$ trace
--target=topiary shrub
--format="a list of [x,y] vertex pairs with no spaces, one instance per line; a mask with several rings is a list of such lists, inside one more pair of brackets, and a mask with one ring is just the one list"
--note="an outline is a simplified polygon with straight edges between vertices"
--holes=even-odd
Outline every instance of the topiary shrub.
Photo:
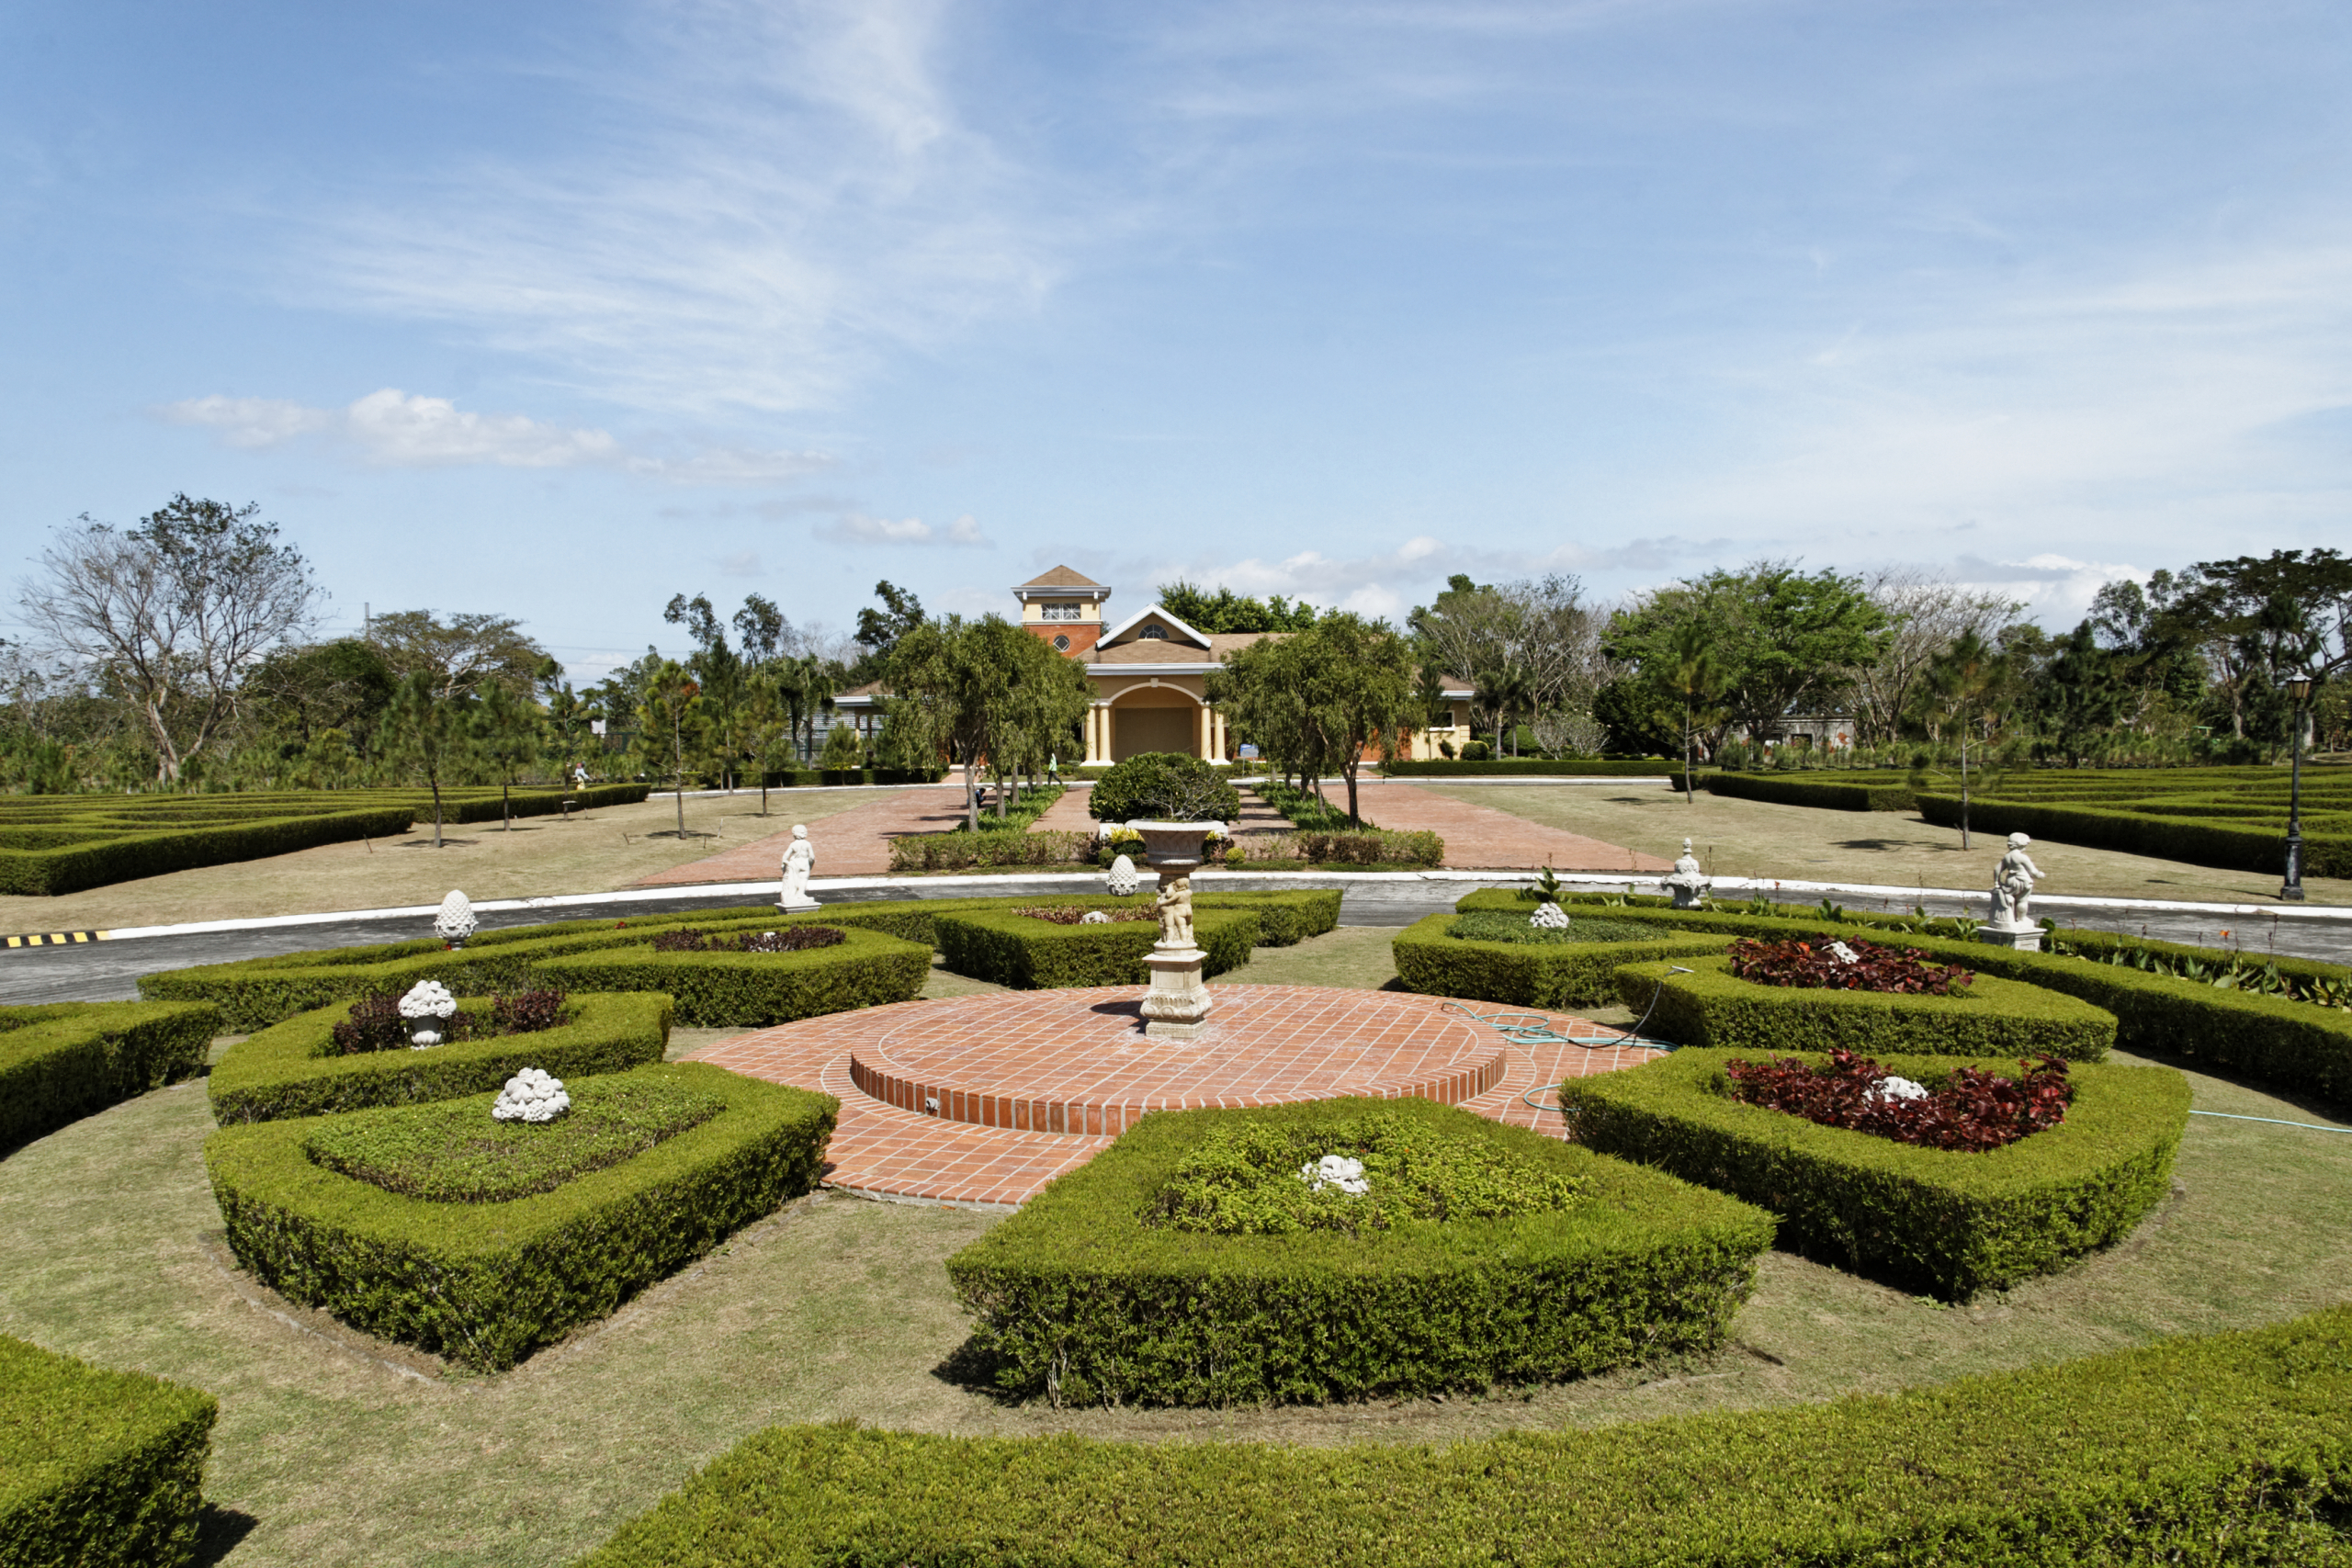
[[[1566,1082],[1558,1091],[1575,1136],[1582,1144],[1759,1203],[1781,1215],[1783,1245],[1820,1251],[1960,1299],[2047,1271],[2127,1235],[2165,1193],[2190,1100],[2187,1079],[2171,1068],[2109,1066],[2070,1068],[2071,1102],[2061,1123],[1984,1153],[1919,1147],[1744,1102],[1736,1098],[1727,1066],[1745,1052],[1688,1048],[1634,1068]],[[2011,1062],[1912,1055],[1880,1057],[1884,1068],[1937,1089],[1963,1066],[1998,1073]],[[1827,1066],[1827,1056],[1808,1055],[1809,1067]]]
[[1117,763],[1091,788],[1088,808],[1091,817],[1102,821],[1160,820],[1182,822],[1234,820],[1242,810],[1238,794],[1217,769],[1202,760],[1180,752],[1140,753]]
[[[1251,1110],[1156,1112],[949,1260],[949,1278],[978,1326],[964,1357],[1006,1394],[1070,1404],[1216,1404],[1328,1401],[1553,1381],[1665,1354],[1712,1349],[1725,1335],[1772,1233],[1770,1216],[1674,1179],[1447,1106],[1405,1100],[1338,1100]],[[1399,1202],[1388,1224],[1309,1224],[1317,1204],[1220,1200],[1213,1181],[1222,1167],[1239,1166],[1227,1190],[1247,1195],[1274,1166],[1317,1158],[1336,1143],[1359,1148],[1367,1169],[1385,1156],[1440,1174],[1428,1187],[1466,1196],[1471,1216],[1439,1219],[1428,1195]],[[1205,1229],[1166,1223],[1183,1213],[1207,1217]]]
[[[672,1109],[716,1100],[719,1110],[601,1169],[558,1154],[539,1160],[537,1174],[557,1176],[554,1187],[493,1201],[452,1201],[395,1190],[330,1168],[312,1150],[368,1151],[414,1157],[421,1145],[447,1146],[453,1116],[474,1116],[489,1139],[492,1094],[436,1105],[228,1127],[208,1139],[204,1156],[232,1248],[242,1266],[272,1288],[375,1335],[419,1347],[482,1371],[501,1371],[580,1325],[608,1314],[630,1296],[815,1185],[839,1107],[831,1097],[752,1079],[706,1064],[683,1063],[639,1068],[628,1077],[676,1091]],[[574,1130],[594,1135],[597,1121],[565,1117],[521,1133],[561,1142]],[[609,1079],[589,1093],[591,1105],[625,1092]]]
[[1627,1006],[1650,1011],[1648,1032],[1682,1044],[1737,1048],[1758,1053],[1900,1051],[1944,1055],[2011,1057],[2044,1054],[2072,1061],[2100,1061],[2116,1042],[2116,1016],[2089,1003],[2041,987],[1984,975],[1949,995],[1781,987],[1741,979],[1730,972],[1732,958],[1692,957],[1677,965],[1654,963],[1629,964],[1617,970],[1618,997]]
[[0,1009],[0,1154],[87,1115],[147,1091],[193,1076],[201,1070],[210,1039],[224,1028],[220,1011],[209,1005],[119,1002],[53,1004]]
[[219,1405],[209,1394],[141,1373],[108,1371],[0,1335],[0,1563],[27,1568],[175,1568],[194,1560],[203,1504],[200,1483]]

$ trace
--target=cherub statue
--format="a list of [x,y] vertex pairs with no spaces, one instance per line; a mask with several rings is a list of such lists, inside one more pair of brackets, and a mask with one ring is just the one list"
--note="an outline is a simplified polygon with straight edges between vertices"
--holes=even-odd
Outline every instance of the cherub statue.
[[805,825],[795,825],[791,830],[791,839],[783,854],[780,870],[781,879],[779,908],[790,908],[810,907],[816,902],[808,896],[807,886],[815,863],[815,853]]
[[2022,930],[2033,927],[2029,903],[2035,882],[2044,876],[2026,851],[2031,840],[2024,832],[2012,832],[2007,839],[2007,852],[1997,865],[1992,894],[1992,926],[2003,930]]
[[1160,925],[1159,946],[1170,948],[1191,948],[1194,943],[1192,900],[1188,876],[1180,875],[1171,879],[1159,890],[1156,901]]

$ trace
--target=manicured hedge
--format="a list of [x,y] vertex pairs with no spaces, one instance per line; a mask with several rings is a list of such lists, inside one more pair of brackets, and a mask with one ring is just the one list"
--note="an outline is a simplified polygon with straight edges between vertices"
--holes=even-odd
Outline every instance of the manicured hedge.
[[[1723,1064],[1753,1051],[1690,1048],[1638,1067],[1564,1083],[1559,1095],[1577,1142],[1753,1201],[1782,1216],[1782,1242],[1835,1253],[1855,1267],[1873,1267],[1958,1299],[2039,1274],[2126,1235],[2164,1196],[2191,1096],[2187,1080],[2171,1067],[2075,1066],[2069,1071],[2075,1095],[2063,1123],[1996,1150],[1970,1153],[1924,1148],[1733,1100]],[[2016,1060],[1872,1055],[1887,1070],[1934,1087],[1962,1064],[2016,1073]]]
[[202,1474],[218,1405],[210,1395],[144,1374],[108,1371],[0,1335],[0,1564],[11,1568],[172,1568],[193,1560],[202,1506]]
[[[929,949],[875,931],[844,929],[845,941],[833,946],[784,953],[656,952],[648,944],[605,948],[540,960],[532,971],[538,982],[560,990],[663,992],[675,998],[679,1021],[691,1026],[764,1026],[818,1015],[916,999],[930,974]],[[803,919],[799,924],[831,922]]]
[[[2285,843],[2284,825],[2233,825],[2223,820],[2166,817],[2101,807],[1977,798],[1969,803],[1969,824],[1973,830],[1994,835],[2019,831],[2062,842],[2236,870],[2270,873],[2282,871]],[[2304,873],[2316,876],[2352,877],[2352,834],[2310,830],[2307,825],[2303,841]],[[1923,794],[1917,798],[1920,814],[1928,822],[1956,827],[1961,817],[1958,796]]]
[[[630,1159],[579,1177],[550,1192],[499,1203],[447,1203],[403,1197],[312,1164],[304,1148],[319,1122],[282,1121],[224,1128],[206,1141],[205,1158],[233,1252],[246,1270],[288,1297],[323,1309],[369,1333],[417,1346],[481,1370],[501,1371],[580,1325],[608,1314],[630,1296],[815,1185],[839,1107],[831,1097],[752,1079],[704,1063],[639,1067],[728,1102],[720,1114]],[[486,1121],[494,1094],[476,1099]]]
[[[332,1029],[348,1017],[349,1003],[337,1003],[284,1021],[232,1046],[211,1071],[208,1088],[214,1114],[225,1125],[460,1098],[496,1089],[524,1066],[537,1066],[560,1078],[623,1071],[662,1059],[672,1024],[672,1002],[667,995],[574,995],[567,1001],[577,1016],[549,1030],[427,1047],[333,1055]],[[460,1005],[478,1014],[488,1008],[479,1000]]]
[[[1773,1229],[1768,1215],[1671,1179],[1453,1108],[1413,1100],[1332,1100],[1254,1110],[1156,1112],[950,1259],[947,1268],[959,1299],[979,1322],[967,1353],[1008,1393],[1070,1403],[1210,1404],[1350,1399],[1560,1380],[1659,1356],[1713,1349],[1727,1334]],[[1140,1218],[1182,1158],[1212,1129],[1247,1118],[1319,1127],[1374,1111],[1507,1150],[1516,1157],[1586,1181],[1587,1200],[1564,1213],[1400,1226],[1359,1240],[1333,1231],[1235,1236],[1146,1226]]]
[[1616,972],[1619,1000],[1650,1016],[1645,1032],[1685,1045],[1726,1047],[1779,1055],[1844,1049],[1866,1055],[1897,1052],[1926,1055],[2018,1057],[2044,1053],[2077,1063],[2104,1059],[2118,1031],[2113,1013],[2045,987],[1982,974],[1947,997],[1770,986],[1729,974],[1729,958],[1720,955],[1687,959],[1680,965],[1633,962]]
[[1905,784],[1842,783],[1814,780],[1798,775],[1734,772],[1702,775],[1699,786],[1714,795],[1836,810],[1903,812],[1917,808],[1918,795]]
[[76,840],[50,848],[0,848],[0,895],[54,896],[198,867],[274,856],[364,837],[391,837],[406,830],[413,813],[404,806],[157,830],[108,829],[76,832]]
[[1721,954],[1726,944],[1725,937],[1661,931],[1653,941],[1545,944],[1457,940],[1447,933],[1458,915],[1442,913],[1426,917],[1393,938],[1392,952],[1398,976],[1408,989],[1424,994],[1553,1009],[1603,1005],[1616,1000],[1615,972],[1628,963]]
[[[944,965],[956,974],[1017,988],[1055,988],[1144,984],[1150,976],[1143,960],[1159,937],[1157,921],[1121,921],[1094,925],[1063,925],[1007,911],[961,911],[936,916],[933,923]],[[1247,909],[1204,910],[1195,906],[1195,943],[1205,954],[1203,972],[1212,976],[1247,964],[1260,933],[1256,912]]]
[[202,1069],[210,1039],[223,1031],[220,1010],[207,1005],[124,1002],[57,1004],[0,1009],[0,1152],[5,1152],[109,1105],[195,1075]]
[[[1153,907],[1154,894],[1143,892],[1124,899],[1100,893],[1085,894],[837,903],[827,906],[821,916],[796,918],[838,926],[876,930],[938,948],[934,921],[939,915],[996,912],[1023,908],[1078,906],[1087,908]],[[1193,896],[1194,911],[1250,910],[1259,915],[1259,945],[1285,946],[1336,929],[1343,893],[1339,889],[1252,892],[1212,892],[1196,884]]]
[[1670,773],[1680,774],[1681,760],[1658,758],[1629,760],[1568,759],[1505,759],[1474,761],[1453,760],[1397,761],[1381,762],[1380,771],[1385,777],[1442,779],[1452,777],[1503,776],[1651,777]]
[[[2029,953],[1951,936],[1951,922],[1859,914],[1835,924],[1795,906],[1775,906],[1777,916],[1758,916],[1729,910],[1676,911],[1661,898],[1570,897],[1564,905],[1601,908],[1612,919],[1653,920],[1670,928],[1770,939],[1879,933],[1978,972],[2043,987],[2078,998],[2117,1015],[2116,1048],[2138,1055],[2164,1056],[2224,1077],[2352,1105],[2352,1012],[2059,953]],[[2089,931],[2067,931],[2066,944],[2113,952],[2118,948],[2170,946]],[[1510,890],[1487,890],[1459,899],[1456,909],[1530,908]],[[2276,960],[2280,971],[2352,979],[2352,970],[2311,960]],[[2213,950],[2189,950],[2223,962],[2233,955]]]
[[851,1562],[933,1568],[1188,1564],[1193,1568],[1454,1568],[1483,1562],[1566,1568],[2016,1568],[2165,1562],[2343,1568],[2352,1552],[2338,1525],[2352,1476],[2352,1308],[2336,1307],[2275,1328],[2216,1335],[1888,1395],[1427,1446],[1379,1443],[1317,1447],[1227,1442],[1109,1442],[1074,1438],[953,1438],[834,1426],[776,1427],[750,1438],[581,1562],[577,1568],[802,1568]]

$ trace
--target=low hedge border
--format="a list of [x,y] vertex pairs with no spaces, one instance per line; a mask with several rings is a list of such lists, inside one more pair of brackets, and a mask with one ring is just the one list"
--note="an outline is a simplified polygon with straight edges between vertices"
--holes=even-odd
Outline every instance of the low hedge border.
[[[1783,1244],[1840,1253],[1852,1267],[1876,1267],[1958,1300],[2041,1273],[2125,1236],[2165,1193],[2191,1097],[2187,1079],[2168,1067],[2075,1066],[2073,1100],[2063,1124],[1982,1153],[1930,1150],[1733,1100],[1723,1064],[1758,1051],[1687,1049],[1633,1069],[1566,1082],[1558,1091],[1574,1136],[1581,1144],[1753,1201],[1782,1216]],[[1872,1054],[1885,1069],[1934,1087],[1964,1064],[2014,1074],[2017,1061]],[[1778,1052],[1822,1064],[1826,1055]]]
[[[1724,1340],[1771,1238],[1771,1219],[1747,1205],[1548,1137],[1426,1100],[1340,1099],[1250,1110],[1156,1112],[953,1258],[946,1266],[960,1302],[979,1320],[967,1357],[992,1370],[1001,1392],[1070,1404],[1219,1404],[1352,1399],[1566,1379],[1658,1356],[1711,1350]],[[1361,1240],[1321,1231],[1276,1235],[1227,1235],[1144,1226],[1139,1219],[1182,1157],[1210,1129],[1245,1118],[1322,1126],[1377,1111],[1507,1148],[1514,1156],[1585,1180],[1586,1200],[1565,1213],[1401,1226]]]
[[1801,776],[1747,773],[1718,773],[1700,777],[1699,786],[1716,795],[1835,810],[1903,812],[1917,809],[1918,793],[1906,784],[1837,783],[1808,780]]
[[2278,1327],[2221,1334],[1888,1395],[1427,1446],[1366,1443],[1328,1447],[929,1436],[835,1426],[773,1427],[742,1442],[582,1561],[577,1568],[801,1568],[851,1562],[989,1568],[1184,1562],[1194,1568],[1450,1568],[1483,1562],[1545,1563],[1552,1568],[1887,1568],[1895,1564],[1996,1568],[2126,1562],[2279,1563],[2343,1568],[2352,1552],[2338,1524],[2352,1475],[2352,1308],[2337,1307]]
[[1659,963],[1629,963],[1617,971],[1618,1000],[1650,1016],[1646,1032],[1681,1045],[1734,1048],[1758,1053],[1799,1054],[1844,1049],[1864,1055],[1900,1052],[1921,1055],[2018,1058],[2045,1053],[2075,1063],[2103,1060],[2114,1042],[2118,1020],[2103,1009],[2043,987],[1983,974],[1948,997],[1770,986],[1731,975],[1727,956],[1696,957],[1679,966]]
[[35,849],[0,848],[0,895],[56,896],[183,870],[280,855],[357,838],[392,837],[406,830],[414,814],[406,806],[279,818],[231,824],[156,830],[129,830],[90,841]]
[[[366,1108],[442,1100],[495,1090],[522,1067],[537,1066],[560,1078],[624,1071],[661,1060],[667,1044],[673,1007],[668,995],[574,995],[569,1000],[578,1016],[550,1030],[413,1049],[332,1055],[332,1029],[348,1017],[349,1003],[336,1003],[282,1021],[231,1047],[209,1074],[209,1092],[215,1117],[224,1125],[350,1111]],[[487,1005],[476,1000],[467,1010],[484,1012]]]
[[[1062,925],[1006,911],[968,910],[938,915],[933,923],[944,965],[955,974],[1024,990],[1143,984],[1150,977],[1144,960],[1159,938],[1157,921],[1124,921],[1095,925]],[[1204,953],[1203,974],[1213,976],[1247,964],[1260,933],[1257,913],[1249,909],[1204,909],[1195,907],[1195,942]]]
[[[2211,819],[2143,814],[2156,806],[2124,811],[2061,805],[2037,805],[1976,797],[1970,802],[1967,818],[1973,829],[1992,835],[2020,831],[2056,841],[2233,870],[2275,873],[2283,866],[2284,833],[2278,829],[2233,825]],[[2352,834],[2307,831],[2303,837],[2304,872],[2314,876],[2352,877]],[[1957,827],[1961,809],[1958,796],[1923,794],[1917,798],[1920,816],[1929,823]]]
[[1378,764],[1382,776],[1400,778],[1431,778],[1496,776],[1645,777],[1681,773],[1682,764],[1679,759],[1657,758],[1626,760],[1574,759],[1505,759],[1473,761],[1452,760],[1392,761]]
[[[1883,931],[1942,962],[2073,996],[2117,1016],[2116,1048],[2172,1060],[2236,1081],[2352,1106],[2352,1011],[2228,988],[2063,953],[2030,953],[1936,932],[1951,922],[1852,914],[1840,922],[1825,922],[1817,912],[1783,905],[1773,917],[1718,910],[1672,910],[1667,899],[1597,897],[1563,898],[1563,904],[1604,907],[1611,919],[1648,919],[1680,929],[1770,939],[1799,936],[1813,939]],[[1485,890],[1458,900],[1456,909],[1530,908],[1510,890]],[[2142,944],[2131,938],[2069,930],[2066,943],[2108,951]],[[2279,969],[2346,977],[2352,970],[2311,961],[2278,959]],[[2212,950],[2188,950],[2225,961],[2232,955]]]
[[[656,952],[648,944],[605,948],[540,960],[531,969],[537,983],[569,991],[665,993],[675,1000],[678,1021],[690,1026],[760,1026],[918,998],[930,974],[931,952],[921,945],[875,931],[842,927],[844,941],[833,946],[784,953]],[[820,919],[797,923],[834,925]]]
[[[208,1138],[204,1156],[232,1248],[243,1269],[291,1299],[322,1308],[369,1333],[440,1353],[480,1371],[501,1371],[580,1325],[607,1315],[630,1296],[816,1185],[839,1105],[831,1097],[752,1079],[704,1063],[641,1066],[728,1102],[720,1114],[628,1160],[578,1177],[550,1193],[491,1204],[444,1203],[402,1197],[311,1164],[304,1150],[317,1122],[277,1122],[224,1128]],[[494,1095],[478,1098],[486,1119]]]
[[1624,964],[1721,954],[1727,940],[1716,935],[1662,932],[1655,941],[1547,944],[1459,940],[1447,934],[1457,913],[1430,915],[1400,931],[1392,941],[1392,955],[1400,980],[1408,989],[1425,994],[1549,1009],[1605,1005],[1617,999],[1616,972]]
[[219,1405],[211,1395],[141,1373],[106,1370],[0,1335],[0,1564],[88,1568],[172,1568],[194,1560],[203,1504],[200,1483]]
[[224,1030],[220,1010],[205,1004],[119,1002],[56,1004],[0,1009],[0,1153],[7,1152],[92,1112],[202,1072],[210,1040]]

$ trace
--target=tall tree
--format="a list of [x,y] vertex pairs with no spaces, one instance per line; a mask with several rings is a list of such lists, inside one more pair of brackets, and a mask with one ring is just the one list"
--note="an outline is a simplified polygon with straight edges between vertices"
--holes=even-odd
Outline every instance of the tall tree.
[[688,772],[700,754],[705,742],[700,691],[684,664],[663,659],[644,682],[639,712],[639,728],[638,749],[650,772],[672,779],[676,808],[676,837],[682,840],[687,836],[683,818],[683,785]]
[[1157,602],[1167,611],[1197,631],[1211,634],[1275,633],[1303,631],[1311,626],[1318,615],[1315,607],[1303,600],[1295,601],[1274,594],[1264,599],[1240,595],[1221,583],[1213,592],[1182,578],[1156,588]]
[[1949,721],[1959,740],[1961,788],[1960,825],[1962,850],[1970,848],[1970,795],[1969,745],[1985,728],[2010,673],[2007,664],[1973,629],[1963,631],[1931,667],[1924,685],[1925,694]]
[[181,493],[126,533],[83,515],[76,529],[61,533],[40,557],[46,577],[22,584],[18,603],[27,621],[57,653],[103,671],[133,708],[157,754],[159,779],[176,781],[185,760],[212,741],[237,711],[239,685],[251,661],[271,647],[307,632],[320,592],[297,548],[278,542],[277,525],[257,521],[258,504],[236,508]]
[[2002,595],[1962,586],[1939,574],[1910,568],[1883,569],[1869,578],[1863,591],[1885,618],[1885,640],[1877,657],[1853,665],[1842,673],[1851,697],[1855,739],[1860,745],[1883,746],[1899,739],[1905,720],[1914,714],[1933,666],[1964,633],[1992,637],[2023,608]]
[[901,728],[898,745],[921,744],[945,754],[964,770],[968,829],[978,829],[978,768],[996,748],[1023,745],[1023,725],[1032,717],[1035,706],[1022,687],[1025,673],[1035,667],[1037,651],[1084,679],[1080,667],[1050,652],[1035,637],[996,615],[968,622],[956,615],[920,624],[897,639],[887,675],[894,695],[888,721]]
[[409,673],[398,685],[381,720],[379,748],[388,760],[421,773],[431,789],[434,805],[434,846],[442,848],[445,813],[442,793],[443,782],[462,767],[472,743],[468,700],[447,694],[428,671]]
[[472,719],[477,752],[489,765],[501,784],[503,831],[512,831],[511,787],[540,757],[543,716],[527,696],[516,695],[503,684],[491,684],[475,705]]
[[1584,604],[1582,582],[1572,575],[1557,573],[1496,585],[1479,585],[1466,575],[1454,575],[1430,606],[1417,607],[1407,620],[1423,656],[1447,674],[1471,681],[1477,693],[1474,706],[1494,717],[1499,750],[1510,717],[1558,717],[1591,721],[1598,691],[1612,672],[1602,642],[1603,623]]
[[928,621],[918,597],[884,580],[876,583],[875,595],[882,602],[880,609],[868,605],[858,612],[853,635],[859,653],[847,671],[846,685],[863,685],[886,677],[899,642]]
[[445,622],[429,610],[408,610],[373,616],[368,636],[398,678],[421,672],[429,676],[445,697],[474,697],[489,683],[503,684],[515,693],[528,692],[548,654],[523,632],[518,618],[492,613],[456,613]]
[[1249,731],[1311,772],[1318,784],[1325,770],[1337,765],[1346,783],[1349,818],[1361,823],[1359,781],[1367,749],[1388,747],[1415,713],[1414,648],[1390,626],[1345,612],[1323,615],[1309,631],[1241,650],[1208,678],[1209,701],[1247,721]]
[[1724,685],[1724,672],[1717,656],[1712,630],[1703,622],[1690,621],[1674,628],[1668,642],[1672,668],[1667,672],[1671,689],[1681,701],[1683,753],[1687,807],[1696,803],[1692,777],[1697,725],[1702,715],[1710,714]]

